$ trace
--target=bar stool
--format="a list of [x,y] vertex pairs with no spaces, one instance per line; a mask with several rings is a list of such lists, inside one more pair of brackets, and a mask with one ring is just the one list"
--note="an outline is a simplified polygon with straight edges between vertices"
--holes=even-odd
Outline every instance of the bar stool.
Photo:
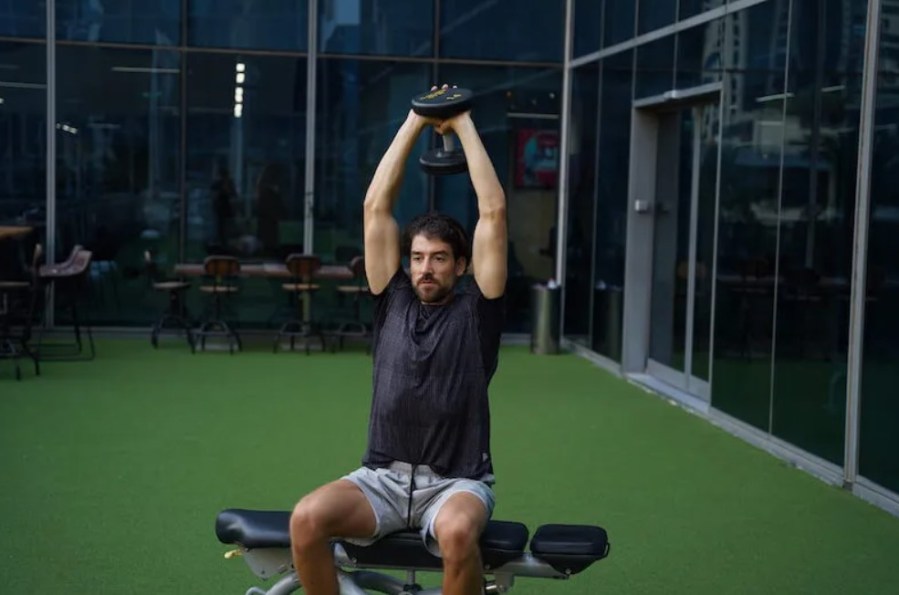
[[[50,265],[42,265],[39,269],[40,282],[45,295],[54,285],[57,310],[68,308],[72,317],[74,343],[43,343],[46,324],[41,324],[36,351],[41,360],[55,360],[59,361],[70,360],[93,359],[95,355],[95,347],[89,321],[83,321],[79,309],[79,298],[83,289],[83,285],[89,274],[93,253],[76,244],[67,260],[61,263]],[[85,354],[85,346],[82,337],[82,326],[87,338],[87,345],[89,352]]]
[[0,359],[12,359],[16,379],[21,381],[22,375],[19,360],[23,354],[29,357],[33,362],[36,377],[40,375],[40,368],[38,356],[29,346],[36,310],[40,295],[39,263],[43,253],[42,245],[38,243],[35,247],[28,280],[0,280]]
[[342,351],[346,339],[360,340],[366,342],[366,352],[370,352],[371,347],[370,343],[371,333],[368,325],[361,319],[361,299],[370,295],[370,289],[367,282],[364,257],[358,256],[351,260],[349,265],[353,278],[353,284],[339,285],[336,289],[339,294],[346,296],[352,296],[354,319],[341,322],[338,327],[331,335],[337,340],[339,347]]
[[146,270],[151,287],[154,291],[168,294],[168,306],[155,323],[151,332],[151,343],[154,348],[158,348],[159,336],[167,330],[176,330],[185,332],[189,347],[193,347],[193,340],[183,297],[186,290],[190,287],[190,283],[179,279],[169,279],[161,275],[158,267],[149,250],[144,253]]
[[[283,339],[290,338],[290,351],[294,350],[297,339],[302,339],[307,356],[309,352],[309,339],[318,337],[323,352],[326,348],[324,336],[317,324],[312,321],[312,295],[320,289],[319,285],[312,282],[315,274],[321,267],[321,258],[315,255],[293,253],[286,258],[286,266],[291,277],[291,281],[282,285],[283,290],[296,296],[296,314],[294,318],[283,324],[275,340],[273,347],[273,352],[277,352]],[[304,316],[304,303],[306,306]]]
[[199,287],[200,292],[213,296],[214,313],[211,319],[205,321],[194,333],[191,349],[194,354],[199,341],[201,349],[205,350],[207,337],[222,337],[228,340],[229,351],[233,356],[235,345],[238,350],[242,350],[242,343],[239,335],[223,317],[222,312],[224,300],[236,294],[239,290],[237,280],[240,273],[240,263],[236,257],[222,255],[210,255],[204,259],[204,273],[207,283]]

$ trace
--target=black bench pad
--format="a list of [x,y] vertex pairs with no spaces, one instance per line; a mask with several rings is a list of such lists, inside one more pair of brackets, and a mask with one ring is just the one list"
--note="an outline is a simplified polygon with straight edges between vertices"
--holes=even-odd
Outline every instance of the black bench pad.
[[555,570],[567,574],[576,574],[594,562],[607,556],[610,548],[606,531],[599,526],[548,524],[539,527],[531,541],[530,548],[534,556],[551,565]]
[[[576,574],[594,562],[607,556],[610,550],[606,531],[599,526],[547,524],[539,527],[530,543],[531,553],[561,573]],[[239,544],[248,549],[290,547],[289,524],[290,512],[235,509],[221,511],[216,520],[216,535],[221,542],[227,544]],[[350,557],[360,566],[378,566],[441,569],[442,561],[426,550],[417,531],[402,531],[388,536],[367,547],[358,546],[345,542],[340,542]],[[521,556],[528,544],[529,532],[524,524],[517,522],[490,520],[480,540],[483,561],[486,568],[495,569]]]
[[[290,512],[229,509],[220,513],[216,521],[216,535],[221,542],[227,544],[239,544],[249,549],[266,548],[290,548],[289,524]],[[438,569],[442,567],[441,561],[426,550],[417,531],[401,531],[385,537],[371,546],[363,547],[340,541],[348,555],[360,565],[401,566]],[[521,523],[490,520],[481,538],[482,557],[486,566],[494,568],[520,556],[527,545],[529,534],[527,527]]]

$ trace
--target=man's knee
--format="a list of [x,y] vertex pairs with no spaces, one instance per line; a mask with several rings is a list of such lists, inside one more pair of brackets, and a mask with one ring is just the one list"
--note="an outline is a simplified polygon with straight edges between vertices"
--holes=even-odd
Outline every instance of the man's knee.
[[302,549],[321,541],[329,539],[326,520],[324,516],[324,509],[318,505],[316,496],[311,494],[302,498],[295,506],[291,514],[289,526],[291,541],[294,547]]
[[435,527],[435,531],[442,557],[448,562],[461,562],[479,555],[478,546],[481,530],[480,523],[474,518],[466,513],[442,515]]

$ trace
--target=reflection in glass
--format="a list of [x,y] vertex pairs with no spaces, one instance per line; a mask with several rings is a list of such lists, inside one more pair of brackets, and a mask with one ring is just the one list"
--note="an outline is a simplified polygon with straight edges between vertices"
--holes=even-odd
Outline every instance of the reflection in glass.
[[678,19],[683,20],[725,4],[727,0],[679,0]]
[[657,147],[653,245],[651,315],[649,357],[655,361],[682,372],[685,365],[688,278],[690,251],[690,229],[693,207],[692,189],[694,120],[690,109],[659,114]]
[[180,43],[181,4],[182,0],[157,0],[153,2],[143,2],[132,0],[108,0],[88,2],[81,0],[56,0],[56,33],[58,39],[97,42],[141,43],[159,45],[176,45]]
[[638,21],[638,34],[642,34],[657,29],[673,24],[676,20],[678,0],[639,0]]
[[636,4],[635,0],[602,0],[603,6],[603,33],[602,47],[609,47],[635,37]]
[[29,1],[5,2],[0,6],[0,36],[14,37],[44,38],[46,34],[46,0],[30,0]]
[[595,223],[594,292],[592,345],[594,350],[616,361],[621,360],[622,323],[624,304],[624,279],[628,186],[633,70],[633,51],[627,51],[605,59],[602,66],[601,97],[601,113],[599,127],[599,158],[597,176],[597,199]]
[[[591,289],[595,210],[596,206],[598,119],[599,105],[599,63],[590,63],[573,71],[572,81],[570,133],[571,137],[568,172],[567,245],[564,291],[565,301],[564,333],[571,340],[586,345],[590,343],[590,325]],[[555,255],[555,232],[549,238],[551,254]]]
[[717,408],[765,431],[769,430],[772,338],[779,177],[783,135],[784,55],[787,40],[777,36],[783,29],[775,25],[786,23],[788,6],[778,3],[765,3],[728,16],[724,25],[729,29],[724,65],[730,75],[724,94],[724,112],[717,255],[712,404]]
[[171,264],[177,253],[180,216],[179,166],[180,160],[180,57],[178,52],[111,49],[60,45],[57,49],[57,91],[61,99],[57,104],[57,260],[64,258],[75,244],[81,244],[93,252],[90,276],[90,301],[93,321],[110,324],[148,322],[155,310],[147,306],[147,280],[143,273],[143,251],[150,250]]
[[256,56],[238,57],[220,54],[193,53],[189,56],[187,140],[187,197],[186,253],[189,260],[201,259],[209,254],[232,254],[242,258],[282,260],[292,251],[302,251],[305,184],[304,178],[305,166],[306,59],[302,58]]
[[0,280],[27,280],[27,272],[35,242],[45,242],[46,192],[46,87],[44,78],[46,49],[44,45],[0,42],[0,62],[8,67],[0,75],[0,154],[0,226],[30,227],[23,236],[0,240]]
[[865,312],[860,428],[859,471],[864,477],[899,493],[899,408],[896,396],[899,382],[899,252],[899,161],[896,157],[899,153],[899,89],[895,83],[899,78],[899,67],[896,62],[883,59],[893,46],[890,36],[895,36],[895,27],[899,22],[894,19],[888,27],[885,20],[881,34],[881,56],[876,101],[874,128]]
[[793,5],[783,182],[779,224],[780,244],[772,433],[838,465],[843,462],[848,322],[853,243],[861,73],[867,2],[796,0]]
[[635,98],[647,97],[661,94],[672,89],[674,85],[674,62],[675,36],[667,36],[660,39],[638,46],[636,62],[636,81]]
[[[506,330],[525,333],[530,330],[530,286],[535,281],[544,282],[554,275],[552,251],[557,214],[558,158],[562,69],[550,69],[457,65],[441,65],[440,80],[463,80],[476,94],[472,116],[506,194],[509,235],[509,252],[506,312]],[[435,177],[435,208],[455,217],[472,233],[477,221],[477,200],[468,175]]]
[[[314,250],[325,262],[347,262],[354,256],[362,253],[363,244],[362,221],[362,205],[368,186],[379,163],[409,111],[411,98],[431,85],[429,65],[349,59],[320,59],[318,66],[318,81],[316,146],[316,184]],[[418,159],[429,141],[426,132],[418,142],[409,157],[394,214],[400,226],[427,209],[427,178],[418,165]]]
[[723,51],[725,42],[724,35],[724,19],[719,19],[677,33],[676,85],[679,90],[715,82],[721,80],[721,73],[724,56]]
[[562,62],[564,33],[564,2],[530,2],[524,10],[519,0],[440,0],[440,33],[439,52],[441,57],[541,62]]
[[324,53],[361,54],[378,54],[429,57],[433,55],[433,33],[434,27],[433,2],[418,2],[412,10],[407,0],[369,0],[362,2],[349,2],[338,0],[319,0],[319,50]]
[[262,4],[243,0],[182,0],[188,2],[188,41],[191,46],[306,51],[308,43],[308,0],[268,0]]
[[602,36],[602,3],[595,0],[575,0],[573,10],[573,59],[599,50]]

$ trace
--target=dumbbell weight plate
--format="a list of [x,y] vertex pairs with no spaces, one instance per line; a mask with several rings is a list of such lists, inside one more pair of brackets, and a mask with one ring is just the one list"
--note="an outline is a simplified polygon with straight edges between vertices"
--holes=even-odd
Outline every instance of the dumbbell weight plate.
[[412,109],[419,115],[441,119],[445,119],[470,109],[473,95],[470,90],[462,88],[449,88],[445,89],[438,89],[415,96],[412,101]]
[[425,172],[431,175],[451,175],[465,172],[468,168],[465,156],[463,150],[454,150],[447,153],[443,147],[438,147],[422,154],[419,161],[422,168]]

